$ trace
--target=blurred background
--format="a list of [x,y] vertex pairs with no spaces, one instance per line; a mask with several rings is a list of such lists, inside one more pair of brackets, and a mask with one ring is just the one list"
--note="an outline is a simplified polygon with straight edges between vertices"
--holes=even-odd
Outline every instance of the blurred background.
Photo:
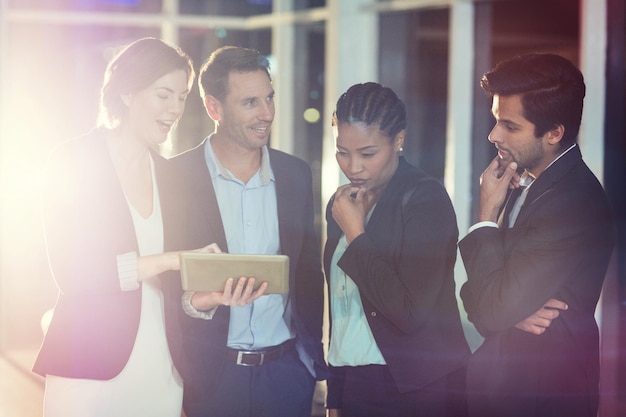
[[[100,85],[107,62],[116,49],[142,36],[160,37],[180,45],[199,67],[212,51],[225,44],[256,48],[269,57],[276,93],[277,114],[272,132],[271,145],[307,160],[313,169],[318,228],[323,238],[323,209],[332,193],[343,180],[335,161],[330,119],[337,97],[355,82],[377,81],[394,89],[407,105],[408,125],[404,156],[443,182],[455,205],[461,237],[476,218],[478,177],[495,153],[486,136],[491,128],[490,99],[480,89],[478,79],[500,60],[528,52],[553,52],[569,58],[582,69],[588,87],[579,142],[586,161],[602,181],[619,217],[619,241],[597,313],[602,329],[602,391],[601,416],[626,415],[626,133],[624,129],[626,95],[624,58],[626,36],[624,0],[128,0],[0,0],[0,357],[0,412],[12,393],[4,389],[10,370],[26,378],[38,394],[43,382],[29,371],[43,336],[42,325],[58,294],[46,262],[38,210],[39,180],[48,152],[58,143],[85,133],[95,125]],[[170,156],[196,145],[214,129],[205,113],[195,85],[177,132],[161,151]],[[466,321],[466,334],[473,348],[480,344],[480,338]],[[459,286],[466,280],[460,261],[455,275]]]

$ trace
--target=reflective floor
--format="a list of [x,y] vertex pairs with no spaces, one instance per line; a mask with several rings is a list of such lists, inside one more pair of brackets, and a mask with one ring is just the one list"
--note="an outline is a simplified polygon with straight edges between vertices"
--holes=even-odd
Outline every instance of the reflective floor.
[[43,391],[43,381],[21,369],[17,364],[8,360],[4,357],[0,355],[0,417],[42,417]]
[[[28,368],[29,357],[23,359],[16,355],[12,355],[10,360],[0,354],[0,417],[42,417],[43,392],[44,388],[43,380],[25,370]],[[312,416],[316,417],[325,415],[323,404],[324,392],[322,384],[318,384],[315,397]]]

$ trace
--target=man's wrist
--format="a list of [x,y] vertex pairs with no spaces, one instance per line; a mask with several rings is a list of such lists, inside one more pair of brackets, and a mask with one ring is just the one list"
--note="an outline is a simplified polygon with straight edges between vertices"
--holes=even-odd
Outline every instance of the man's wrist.
[[183,309],[187,315],[194,318],[198,318],[206,320],[211,320],[213,317],[217,308],[215,307],[211,309],[205,310],[200,310],[195,307],[192,303],[192,298],[198,293],[192,292],[185,292],[182,297],[182,305]]
[[490,207],[485,208],[481,207],[479,210],[478,217],[478,222],[497,222],[498,213],[499,211],[499,207],[495,208],[488,208]]

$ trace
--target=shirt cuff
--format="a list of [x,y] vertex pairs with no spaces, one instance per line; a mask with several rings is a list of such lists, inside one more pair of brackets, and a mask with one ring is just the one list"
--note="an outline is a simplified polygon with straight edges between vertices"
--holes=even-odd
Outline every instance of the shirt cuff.
[[499,228],[498,224],[496,222],[488,221],[484,221],[477,223],[470,227],[468,231],[468,234],[477,229],[483,227],[492,227]]
[[139,288],[138,273],[138,254],[135,252],[131,252],[119,255],[117,257],[118,275],[120,283],[120,287],[122,291],[132,291]]
[[197,318],[205,320],[211,320],[213,317],[217,309],[217,307],[207,311],[202,311],[198,310],[192,305],[191,300],[195,292],[185,291],[182,297],[182,305],[183,309],[187,315],[193,318]]

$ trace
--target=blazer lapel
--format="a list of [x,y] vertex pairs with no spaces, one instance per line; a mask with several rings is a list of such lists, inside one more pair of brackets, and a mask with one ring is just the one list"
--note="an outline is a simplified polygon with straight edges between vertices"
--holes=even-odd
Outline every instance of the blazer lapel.
[[577,145],[569,151],[543,172],[533,183],[528,191],[528,195],[519,213],[517,222],[523,221],[528,215],[528,211],[533,204],[541,199],[551,192],[556,184],[565,176],[582,160],[582,156],[579,147]]
[[[295,223],[296,209],[293,205],[293,197],[299,195],[297,190],[291,190],[291,182],[287,180],[290,174],[284,169],[282,164],[273,163],[271,166],[275,176],[275,180],[277,204],[277,211],[279,227],[279,234],[281,253],[287,255],[292,258],[291,248],[293,247],[293,236],[288,231],[293,229],[292,225]],[[274,162],[276,158],[275,153],[270,153],[270,161]]]
[[187,167],[189,175],[187,179],[191,184],[192,199],[197,199],[199,209],[199,213],[193,213],[192,216],[198,216],[198,218],[192,220],[193,224],[207,225],[208,229],[200,228],[196,230],[190,230],[191,233],[207,233],[209,236],[197,236],[198,239],[203,242],[210,240],[208,243],[217,243],[222,251],[227,252],[228,250],[226,238],[217,200],[210,173],[208,169],[204,155],[204,146],[208,146],[210,141],[206,140],[199,146],[191,151],[190,160]]

